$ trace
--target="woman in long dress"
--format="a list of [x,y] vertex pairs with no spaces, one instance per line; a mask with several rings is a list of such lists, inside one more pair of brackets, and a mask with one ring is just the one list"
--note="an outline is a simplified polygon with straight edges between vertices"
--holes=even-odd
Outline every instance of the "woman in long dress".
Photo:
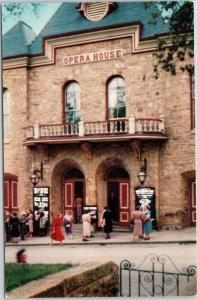
[[64,225],[67,238],[70,239],[68,238],[72,239],[72,215],[70,211],[67,211],[64,217]]
[[33,211],[31,210],[29,210],[29,213],[27,218],[28,228],[28,235],[30,239],[33,237]]
[[144,207],[143,212],[144,216],[143,217],[143,237],[145,240],[149,240],[150,238],[149,236],[152,231],[152,224],[151,213],[149,209],[150,208],[148,205]]
[[110,209],[106,206],[105,208],[104,206],[103,217],[102,215],[103,222],[102,220],[104,231],[106,235],[105,239],[109,239],[110,238],[110,234],[112,231],[112,213]]
[[143,220],[143,213],[140,209],[140,207],[136,207],[138,208],[134,211],[133,211],[132,215],[132,219],[134,222],[134,229],[133,227],[134,239],[136,240],[140,240],[138,239],[142,238],[143,234],[142,224]]
[[57,214],[56,217],[54,217],[52,225],[51,240],[51,244],[53,244],[53,240],[58,241],[59,241],[62,246],[63,244],[64,236],[62,232],[61,228],[63,221],[62,215],[61,214]]
[[90,212],[88,213],[86,213],[82,215],[83,231],[83,235],[82,240],[84,241],[88,241],[88,238],[90,238],[91,232],[91,216]]
[[76,219],[77,223],[81,223],[82,221],[82,214],[83,206],[83,202],[82,198],[78,197],[76,200],[75,204],[76,208]]

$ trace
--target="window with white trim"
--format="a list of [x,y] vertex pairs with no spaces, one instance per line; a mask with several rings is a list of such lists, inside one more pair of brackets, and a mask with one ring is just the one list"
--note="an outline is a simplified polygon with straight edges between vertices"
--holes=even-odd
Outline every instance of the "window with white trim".
[[65,122],[79,122],[80,120],[80,85],[76,82],[72,82],[68,84],[65,89]]
[[123,78],[119,76],[116,76],[111,79],[108,84],[108,109],[107,107],[108,113],[108,119],[126,118],[126,103],[125,86],[125,82]]

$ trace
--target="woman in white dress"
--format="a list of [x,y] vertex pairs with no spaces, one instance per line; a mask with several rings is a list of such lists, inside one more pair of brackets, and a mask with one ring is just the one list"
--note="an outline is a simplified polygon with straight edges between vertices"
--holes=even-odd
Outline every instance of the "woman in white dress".
[[83,236],[82,240],[84,241],[88,241],[89,236],[90,238],[91,232],[91,216],[90,212],[88,213],[86,213],[82,215],[83,231]]

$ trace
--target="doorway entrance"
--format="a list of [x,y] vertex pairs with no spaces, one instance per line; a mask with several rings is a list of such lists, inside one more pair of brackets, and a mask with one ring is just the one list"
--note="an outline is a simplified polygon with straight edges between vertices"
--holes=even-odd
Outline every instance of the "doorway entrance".
[[[76,201],[77,199],[77,203],[81,202],[82,206],[86,203],[85,202],[85,178],[83,174],[79,169],[75,168],[69,168],[64,174],[64,201],[63,214],[67,213],[65,212],[69,212],[71,213],[73,218],[73,222],[76,223],[80,222],[79,213],[80,209],[77,210]],[[82,207],[81,208],[81,214],[82,212]],[[81,199],[81,201],[78,200]]]
[[115,167],[111,169],[110,169],[107,174],[107,203],[112,213],[113,223],[116,224],[124,226],[128,226],[129,225],[130,217],[130,210],[129,189],[129,175],[124,169]]
[[196,226],[196,183],[194,180],[190,182],[190,191],[189,195],[190,194],[189,200],[190,204],[189,202],[190,218],[190,226]]

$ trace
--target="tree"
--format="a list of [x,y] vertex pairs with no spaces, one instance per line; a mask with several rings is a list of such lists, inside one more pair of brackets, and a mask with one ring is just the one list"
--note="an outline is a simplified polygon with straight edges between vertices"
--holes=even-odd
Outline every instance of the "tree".
[[27,13],[30,11],[31,11],[36,15],[38,16],[40,8],[45,5],[42,3],[22,3],[16,2],[14,3],[4,3],[3,6],[3,19],[4,21],[11,17],[15,17],[16,19],[20,17],[23,13]]
[[189,1],[166,1],[168,2],[161,1],[163,2],[156,3],[150,2],[145,4],[146,8],[153,7],[152,18],[149,23],[155,26],[157,22],[159,15],[169,26],[169,30],[170,44],[168,39],[159,37],[158,42],[157,51],[152,54],[156,59],[153,69],[156,80],[159,76],[159,74],[162,69],[171,74],[176,76],[177,68],[178,67],[183,71],[187,71],[191,76],[194,72],[194,64],[192,59],[194,56],[194,12],[193,3]]

